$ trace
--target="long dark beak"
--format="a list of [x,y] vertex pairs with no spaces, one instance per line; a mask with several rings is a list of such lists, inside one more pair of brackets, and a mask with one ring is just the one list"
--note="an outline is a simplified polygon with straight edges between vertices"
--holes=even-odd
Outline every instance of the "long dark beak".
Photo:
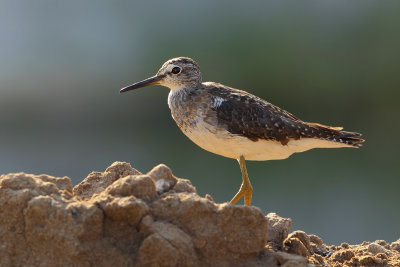
[[120,88],[120,93],[126,92],[132,90],[147,86],[154,85],[158,84],[159,81],[164,78],[164,75],[156,75],[139,82],[138,82],[128,86],[121,89]]

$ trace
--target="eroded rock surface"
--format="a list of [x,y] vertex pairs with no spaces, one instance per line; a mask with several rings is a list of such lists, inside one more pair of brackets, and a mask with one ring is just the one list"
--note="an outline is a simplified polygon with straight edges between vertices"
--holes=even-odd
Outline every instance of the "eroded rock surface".
[[263,252],[266,241],[268,221],[258,208],[214,203],[211,198],[204,198],[197,195],[195,189],[188,180],[175,177],[167,166],[159,165],[146,174],[141,173],[133,168],[128,163],[116,162],[103,172],[93,172],[78,185],[73,188],[70,179],[66,177],[60,178],[43,175],[32,175],[23,173],[0,175],[0,238],[2,242],[0,248],[0,266],[7,266],[62,266],[94,266],[198,266],[206,264],[223,266],[251,263],[255,266],[261,264],[257,258]]
[[295,231],[289,234],[292,219],[279,217],[275,212],[264,216],[258,208],[214,202],[211,196],[202,197],[196,194],[196,189],[188,180],[175,177],[169,168],[162,163],[144,175],[124,162],[115,162],[103,172],[93,172],[79,184],[73,188],[69,177],[54,177],[47,175],[36,175],[21,173],[0,175],[0,266],[221,266],[314,266],[311,264],[330,266],[400,266],[400,239],[390,244],[382,240],[355,245],[327,246],[317,235],[309,235],[302,231]]
[[307,258],[309,264],[313,264],[316,266],[330,266],[334,267],[349,266],[400,266],[400,253],[395,249],[396,245],[399,240],[390,244],[382,240],[378,240],[374,242],[363,242],[362,244],[354,245],[343,243],[339,246],[329,246],[323,243],[319,237],[315,235],[308,235],[302,231],[294,231],[288,235],[286,239],[283,242],[283,250],[289,253]]

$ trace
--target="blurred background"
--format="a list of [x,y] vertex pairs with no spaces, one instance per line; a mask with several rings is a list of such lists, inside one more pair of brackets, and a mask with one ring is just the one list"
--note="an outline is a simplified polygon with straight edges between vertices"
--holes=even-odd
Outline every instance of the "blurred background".
[[154,74],[165,60],[178,56],[189,56],[201,65],[204,81],[213,81],[249,91],[287,110],[304,120],[335,126],[344,126],[346,130],[362,132],[367,141],[361,149],[336,149],[314,150],[280,161],[248,162],[248,171],[254,188],[253,203],[265,213],[274,212],[293,219],[293,228],[319,235],[329,244],[352,243],[384,239],[390,242],[400,238],[400,163],[398,154],[400,146],[400,91],[400,1],[297,1],[245,2],[234,4],[230,1],[158,1],[10,1],[0,1],[0,173],[18,172],[45,173],[57,176],[69,176],[76,185],[92,171],[102,171],[114,161],[126,161],[144,173],[159,163],[164,163],[171,167],[176,176],[191,179],[200,195],[211,194],[217,203],[231,200],[241,184],[241,174],[237,162],[202,150],[182,134],[171,117],[167,102],[168,88],[149,87],[122,95],[118,93],[120,88]]

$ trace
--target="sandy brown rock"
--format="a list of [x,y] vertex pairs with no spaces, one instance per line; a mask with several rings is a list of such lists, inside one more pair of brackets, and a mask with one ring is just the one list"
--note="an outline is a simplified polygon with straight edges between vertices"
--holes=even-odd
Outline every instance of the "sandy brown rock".
[[288,235],[284,242],[284,250],[288,252],[288,253],[300,255],[306,257],[309,263],[319,266],[370,266],[400,266],[400,253],[391,245],[396,242],[389,244],[383,240],[378,240],[374,242],[364,242],[358,245],[350,245],[346,243],[343,243],[339,246],[328,246],[322,242],[320,238],[314,235],[308,235],[302,231],[296,231]]
[[270,242],[272,246],[273,246],[278,249],[281,249],[282,247],[283,240],[287,237],[291,227],[292,223],[291,219],[289,218],[284,218],[279,216],[275,213],[269,213],[265,216],[268,220],[269,225],[268,230],[268,242]]
[[[170,192],[172,193],[173,192],[179,193],[182,192],[192,193],[196,193],[196,188],[191,184],[190,180],[186,179],[182,179],[180,177],[177,181],[177,182]],[[206,197],[208,200],[207,196],[206,194]],[[212,201],[212,198],[211,199]]]
[[20,173],[0,175],[0,266],[206,266],[310,266],[394,266],[400,266],[400,239],[391,243],[381,240],[354,245],[343,243],[339,246],[327,246],[317,235],[309,235],[302,231],[289,232],[292,220],[270,213],[265,217],[258,208],[215,203],[211,196],[201,197],[196,194],[196,190],[189,180],[176,177],[167,166],[162,164],[155,167],[145,175],[132,168],[130,164],[117,161],[103,172],[93,172],[78,185],[73,188],[69,178]]
[[287,267],[296,267],[294,266],[301,267],[306,267],[307,265],[307,259],[303,257],[296,255],[291,254],[283,252],[277,252],[276,255],[276,257],[280,265]]
[[133,168],[132,168],[130,164],[125,162],[119,162],[115,162],[104,171],[106,172],[93,172],[88,175],[83,181],[73,188],[73,192],[74,196],[78,196],[84,199],[88,199],[94,194],[102,192],[106,188],[119,178],[128,176],[129,175],[138,175],[142,173]]
[[150,171],[149,170],[148,175],[154,180],[156,187],[157,193],[161,194],[168,191],[174,187],[177,182],[177,178],[173,175],[171,170],[165,165],[163,164],[159,164],[159,165],[155,167]]
[[238,265],[261,266],[266,262],[276,262],[273,253],[265,253],[265,246],[268,223],[260,210],[254,207],[235,206],[228,204],[216,204],[211,200],[197,196],[195,189],[188,180],[175,177],[167,166],[160,165],[144,175],[132,168],[128,163],[116,162],[103,173],[93,172],[73,189],[69,177],[58,178],[45,175],[32,175],[21,173],[0,176],[0,238],[2,242],[0,249],[0,266],[94,266],[200,266],[207,264],[218,266]]
[[173,224],[161,221],[154,221],[152,217],[148,215],[142,220],[141,227],[141,231],[145,237],[139,251],[139,260],[142,266],[148,266],[152,265],[163,266],[176,266],[180,265],[185,266],[193,266],[199,263],[195,250],[192,239],[189,235]]
[[396,241],[391,243],[390,248],[393,250],[400,252],[400,239],[399,239]]
[[369,252],[375,255],[375,254],[382,253],[386,253],[386,249],[381,245],[377,243],[373,243],[369,244],[367,249],[368,251]]
[[157,194],[155,184],[153,180],[150,176],[146,175],[130,175],[120,179],[106,188],[105,192],[113,196],[118,196],[122,197],[129,196],[134,196],[141,199],[145,201],[150,201],[157,197]]
[[[195,247],[199,254],[199,258],[205,262],[210,262],[217,259],[225,263],[232,263],[239,260],[253,257],[264,248],[266,241],[266,236],[268,223],[260,210],[254,207],[236,206],[229,204],[216,204],[206,199],[193,194],[185,193],[178,193],[166,196],[153,202],[151,212],[154,218],[158,220],[167,220],[178,226],[183,230],[192,236]],[[226,231],[221,231],[221,229],[226,229]]]
[[291,254],[294,254],[306,257],[310,254],[309,251],[303,242],[297,237],[289,237],[285,239],[283,243],[283,250]]
[[30,257],[34,261],[33,257],[27,249],[28,245],[32,242],[30,235],[26,233],[26,228],[30,226],[25,217],[24,211],[28,206],[28,202],[39,198],[63,198],[67,201],[71,197],[72,185],[70,180],[66,177],[58,178],[45,175],[31,175],[23,173],[14,173],[16,174],[0,175],[0,238],[1,242],[0,251],[0,266],[11,266],[16,263],[23,262]]

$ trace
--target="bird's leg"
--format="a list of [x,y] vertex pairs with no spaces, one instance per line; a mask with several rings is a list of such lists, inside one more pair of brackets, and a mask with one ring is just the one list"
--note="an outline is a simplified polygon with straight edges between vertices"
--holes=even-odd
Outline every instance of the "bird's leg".
[[247,172],[245,160],[244,156],[240,156],[238,160],[242,174],[242,181],[243,179],[241,186],[239,190],[234,197],[230,202],[232,204],[236,204],[243,196],[245,205],[249,206],[251,205],[253,188],[252,188]]

